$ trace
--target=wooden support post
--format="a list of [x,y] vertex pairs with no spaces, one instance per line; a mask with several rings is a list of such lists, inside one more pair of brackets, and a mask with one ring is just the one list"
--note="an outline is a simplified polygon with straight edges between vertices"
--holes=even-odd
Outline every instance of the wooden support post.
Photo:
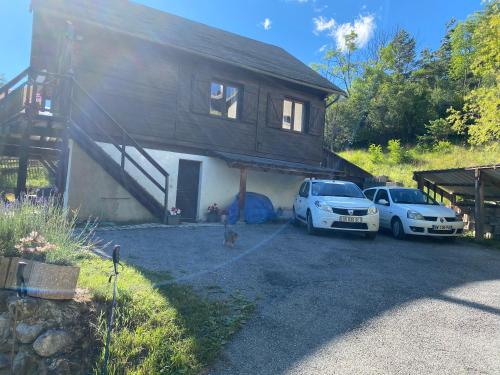
[[22,138],[19,151],[18,171],[17,178],[16,190],[15,194],[17,199],[21,198],[24,193],[26,193],[26,185],[28,169],[29,157],[29,132],[25,131]]
[[422,177],[418,177],[417,184],[418,189],[422,191],[423,193],[424,187],[424,182]]
[[245,168],[241,168],[240,171],[240,178],[239,199],[239,221],[242,222],[244,221],[244,214],[246,195],[247,172]]
[[[164,192],[164,210],[163,223],[166,224],[167,224],[169,213],[168,201],[169,197],[168,198],[169,188],[169,176],[168,173],[165,177]],[[125,145],[122,146],[125,147]]]
[[67,173],[69,165],[69,145],[68,126],[63,131],[62,135],[62,139],[61,150],[59,159],[57,167],[56,180],[56,186],[58,190],[60,197],[63,197],[66,187]]
[[482,240],[484,237],[484,219],[483,215],[484,211],[484,185],[481,170],[479,169],[475,169],[475,236],[476,240]]

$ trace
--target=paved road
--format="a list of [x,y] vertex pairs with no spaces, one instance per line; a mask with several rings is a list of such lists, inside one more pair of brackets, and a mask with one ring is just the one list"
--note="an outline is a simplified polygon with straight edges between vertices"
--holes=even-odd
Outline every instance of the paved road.
[[131,261],[153,269],[170,271],[174,277],[208,292],[216,284],[229,293],[239,290],[249,297],[257,299],[257,313],[227,346],[219,362],[208,372],[212,375],[328,374],[500,374],[500,252],[468,244],[426,240],[397,241],[382,234],[373,242],[356,236],[328,234],[311,237],[302,229],[289,226],[237,226],[240,238],[234,250],[221,247],[222,227],[150,229],[100,233],[101,237],[110,240],[118,238],[123,247],[123,255]]

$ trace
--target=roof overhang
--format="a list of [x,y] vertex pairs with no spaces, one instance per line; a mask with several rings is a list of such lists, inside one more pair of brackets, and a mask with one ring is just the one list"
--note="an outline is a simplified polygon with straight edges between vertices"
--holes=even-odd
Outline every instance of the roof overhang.
[[210,154],[215,157],[225,161],[230,168],[242,168],[268,172],[272,172],[310,177],[319,177],[338,178],[345,175],[342,171],[300,163],[267,158],[215,151],[214,151]]

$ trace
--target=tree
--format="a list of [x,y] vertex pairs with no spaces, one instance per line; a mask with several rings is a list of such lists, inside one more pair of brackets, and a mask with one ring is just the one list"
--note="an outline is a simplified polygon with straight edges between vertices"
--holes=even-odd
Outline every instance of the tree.
[[399,29],[396,33],[391,42],[385,47],[381,49],[381,59],[387,68],[398,74],[407,75],[414,69],[416,54],[415,49],[416,41],[405,29]]
[[[455,130],[468,134],[468,142],[474,145],[482,145],[500,141],[500,45],[500,14],[498,1],[491,1],[483,11],[477,13],[464,22],[458,25],[454,32],[455,42],[452,46],[452,55],[456,59],[452,61],[451,70],[452,74],[463,74],[465,94],[463,109],[451,109],[448,118]],[[469,84],[474,81],[474,85]]]
[[483,145],[500,141],[500,71],[500,24],[499,1],[493,0],[486,4],[484,10],[475,14],[463,22],[450,21],[440,46],[437,50],[423,49],[417,59],[415,38],[403,29],[399,29],[389,39],[385,33],[370,45],[369,49],[364,53],[355,48],[355,34],[350,34],[351,39],[346,38],[346,51],[329,50],[319,70],[326,77],[341,84],[349,94],[347,98],[339,100],[328,108],[326,116],[327,145],[335,150],[350,147],[366,147],[372,143],[385,144],[388,139],[400,139],[403,144],[411,144],[421,141],[432,144],[449,141],[462,142],[466,139],[472,145]]
[[360,68],[360,63],[355,58],[355,52],[357,51],[356,40],[357,36],[355,32],[353,31],[344,37],[345,39],[345,50],[335,49],[329,49],[325,54],[321,63],[317,64],[312,64],[312,68],[317,71],[328,79],[339,84],[346,92],[349,95],[351,85],[353,80],[358,75]]

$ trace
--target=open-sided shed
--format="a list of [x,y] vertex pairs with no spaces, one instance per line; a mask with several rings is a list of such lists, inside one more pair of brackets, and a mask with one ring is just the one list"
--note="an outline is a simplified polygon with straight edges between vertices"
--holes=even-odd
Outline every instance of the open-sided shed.
[[[477,166],[469,167],[437,170],[419,171],[414,172],[414,180],[416,180],[419,188],[423,190],[427,189],[428,195],[433,195],[435,200],[439,194],[442,202],[444,197],[454,204],[457,202],[457,197],[474,200],[475,235],[478,240],[484,238],[485,214],[485,201],[495,202],[497,206],[500,201],[500,162],[492,165]],[[500,220],[498,223],[500,227]]]

